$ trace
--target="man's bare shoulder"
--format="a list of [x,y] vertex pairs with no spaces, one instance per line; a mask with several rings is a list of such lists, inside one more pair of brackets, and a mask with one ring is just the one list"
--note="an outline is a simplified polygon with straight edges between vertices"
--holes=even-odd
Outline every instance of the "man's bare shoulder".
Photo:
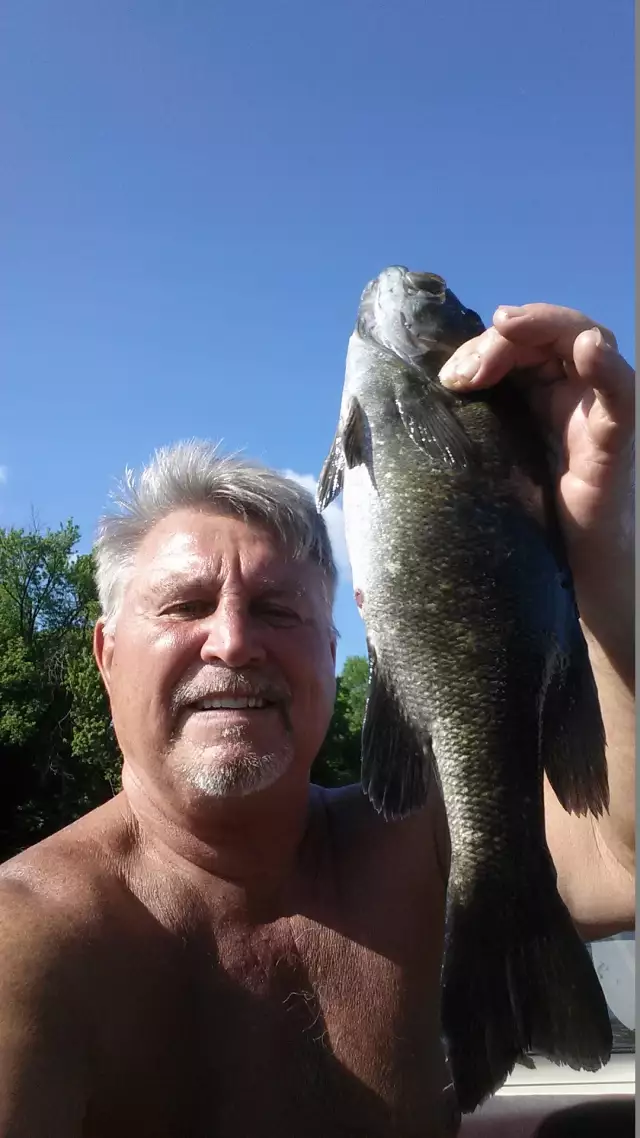
[[401,865],[405,863],[418,872],[432,873],[435,863],[445,882],[448,875],[449,851],[449,837],[443,802],[438,786],[433,779],[425,807],[406,818],[386,821],[375,809],[358,784],[332,789],[315,787],[327,810],[335,843],[345,852],[370,856],[377,853],[386,859],[393,857]]
[[119,854],[126,842],[121,810],[111,803],[7,861],[0,868],[0,1132],[20,1135],[79,1134],[90,1087],[88,1064],[100,978],[108,975],[111,941],[103,935],[114,907],[113,896],[123,889],[118,880]]
[[7,922],[24,924],[34,935],[39,927],[43,936],[62,929],[81,928],[85,921],[96,915],[101,903],[119,884],[125,875],[127,859],[135,842],[126,814],[118,800],[114,799],[65,828],[11,858],[0,866],[0,925],[7,929]]

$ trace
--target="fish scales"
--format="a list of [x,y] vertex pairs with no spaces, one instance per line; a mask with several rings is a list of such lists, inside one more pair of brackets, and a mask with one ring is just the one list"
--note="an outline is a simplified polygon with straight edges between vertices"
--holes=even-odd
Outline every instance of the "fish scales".
[[464,398],[446,394],[436,380],[439,367],[457,345],[482,329],[479,316],[462,306],[440,277],[392,267],[366,287],[350,344],[338,431],[320,479],[317,501],[323,509],[342,489],[347,545],[370,656],[370,684],[362,739],[363,785],[375,807],[392,818],[423,806],[432,777],[440,784],[451,839],[442,999],[442,1022],[461,1110],[471,1111],[501,1084],[514,1065],[532,1046],[557,1061],[595,1070],[610,1054],[611,1031],[604,997],[587,952],[560,897],[544,833],[543,766],[567,809],[598,813],[607,806],[607,790],[602,721],[554,507],[548,459],[514,384],[507,382],[482,395]]
[[[384,550],[382,558],[363,554],[369,571],[362,575],[363,614],[374,649],[393,675],[395,689],[410,717],[435,731],[434,746],[454,846],[472,843],[474,834],[491,832],[500,848],[509,842],[504,819],[523,823],[523,806],[529,802],[539,824],[540,786],[536,761],[529,773],[530,791],[524,789],[522,768],[515,769],[512,784],[496,778],[494,798],[479,803],[472,790],[480,746],[491,761],[489,727],[493,727],[500,748],[504,745],[504,731],[511,731],[515,747],[521,740],[524,713],[533,711],[520,697],[525,686],[541,687],[545,665],[543,650],[527,655],[511,651],[516,635],[533,636],[527,610],[507,612],[496,569],[511,550],[513,535],[508,499],[494,511],[487,510],[485,489],[470,475],[462,488],[456,476],[436,470],[386,415],[377,423],[375,413],[371,417],[374,469],[381,472],[378,493],[370,493],[367,533],[347,536],[356,561],[358,548]],[[345,510],[349,512],[352,489],[359,498],[363,490],[349,483],[345,491]],[[544,579],[538,577],[540,607],[548,602]],[[515,795],[519,810],[504,809],[504,798]],[[485,816],[483,828],[468,823],[481,810]],[[549,555],[546,571],[555,576],[557,568]],[[496,706],[510,722],[496,723]],[[512,622],[511,636],[504,637],[505,622]],[[484,408],[476,404],[471,413],[482,415]],[[424,620],[425,607],[431,609],[430,619]],[[490,620],[499,613],[502,624]],[[473,720],[469,716],[469,700],[473,708]],[[465,778],[465,757],[470,775]],[[365,470],[362,477],[372,485]]]

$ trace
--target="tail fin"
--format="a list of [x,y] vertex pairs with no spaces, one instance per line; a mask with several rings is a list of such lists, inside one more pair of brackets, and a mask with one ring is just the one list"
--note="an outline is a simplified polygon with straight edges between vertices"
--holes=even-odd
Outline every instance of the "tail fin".
[[612,1033],[606,1001],[588,951],[556,889],[551,862],[518,898],[494,884],[488,896],[485,882],[482,898],[463,903],[453,887],[450,891],[447,943],[443,976],[442,1023],[460,1109],[467,1114],[501,1086],[517,1061],[532,1051],[576,1069],[596,1070],[611,1057]]

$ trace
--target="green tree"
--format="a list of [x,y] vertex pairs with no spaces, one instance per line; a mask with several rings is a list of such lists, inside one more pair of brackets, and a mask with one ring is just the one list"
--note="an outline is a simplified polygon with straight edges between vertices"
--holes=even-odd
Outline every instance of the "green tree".
[[327,787],[336,787],[359,782],[361,757],[360,742],[368,688],[368,663],[365,657],[353,656],[346,659],[341,675],[337,679],[336,701],[332,718],[325,740],[313,767],[312,775],[314,782]]
[[91,555],[76,555],[79,531],[70,520],[56,531],[0,529],[0,858],[6,857],[57,830],[111,795],[118,782],[119,761],[107,701],[91,653],[92,632],[98,608]]

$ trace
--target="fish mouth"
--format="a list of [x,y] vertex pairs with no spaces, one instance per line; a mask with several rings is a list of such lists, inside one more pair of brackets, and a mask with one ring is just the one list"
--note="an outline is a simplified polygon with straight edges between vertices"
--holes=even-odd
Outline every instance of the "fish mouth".
[[440,337],[417,334],[409,325],[402,311],[399,315],[401,324],[408,339],[415,347],[421,351],[435,351],[451,355],[458,345],[445,341]]
[[[400,265],[389,267],[368,283],[362,293],[355,330],[362,339],[372,341],[383,349],[411,363],[426,353],[451,354],[457,344],[449,344],[443,336],[448,296],[447,281],[439,274],[422,271],[412,271]],[[428,318],[415,319],[422,314]]]
[[442,277],[437,274],[424,272],[419,272],[406,270],[405,274],[405,278],[410,287],[429,296],[433,300],[437,302],[443,303],[446,297],[446,282]]

